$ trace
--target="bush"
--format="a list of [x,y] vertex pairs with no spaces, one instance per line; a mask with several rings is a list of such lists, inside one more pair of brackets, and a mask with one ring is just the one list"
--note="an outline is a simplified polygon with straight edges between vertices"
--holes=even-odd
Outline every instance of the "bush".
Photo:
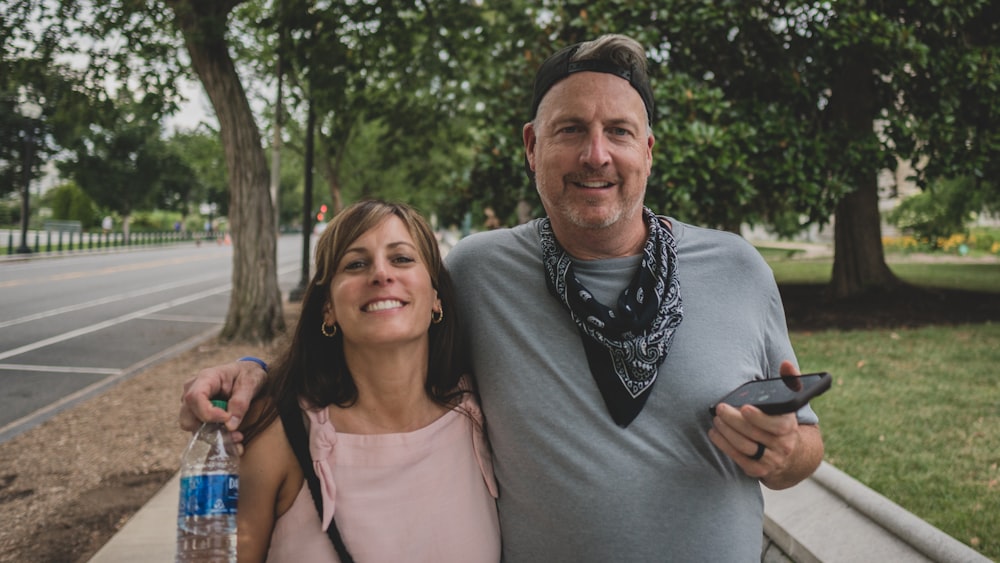
[[993,254],[1000,254],[1000,228],[977,227],[970,230],[969,238],[969,244],[973,249]]
[[134,213],[131,219],[130,228],[132,232],[157,232],[174,231],[174,224],[182,220],[182,215],[178,212],[155,210],[151,211],[142,211]]
[[72,220],[79,221],[85,230],[100,225],[100,217],[97,206],[94,201],[73,182],[68,182],[55,188],[45,195],[44,200],[52,210],[52,219],[59,220]]
[[13,226],[19,223],[20,215],[20,204],[10,201],[0,201],[0,225],[9,226]]
[[975,191],[971,181],[968,177],[935,182],[925,191],[905,199],[887,215],[887,221],[905,233],[912,236],[922,244],[929,244],[932,249],[941,248],[941,244],[952,244],[956,233],[966,233],[968,225],[981,206],[977,198],[968,196]]

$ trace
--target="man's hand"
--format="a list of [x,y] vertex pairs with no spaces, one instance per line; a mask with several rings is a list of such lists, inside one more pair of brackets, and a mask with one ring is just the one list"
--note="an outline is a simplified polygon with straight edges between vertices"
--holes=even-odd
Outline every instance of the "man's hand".
[[[812,474],[823,459],[823,443],[818,428],[813,425],[799,425],[795,413],[779,415],[767,415],[752,405],[745,405],[738,409],[726,404],[718,404],[709,435],[711,442],[737,463],[746,474],[759,479],[769,488],[780,489],[790,487]],[[800,375],[794,365],[786,361],[781,364],[780,376]],[[754,458],[762,445],[763,449],[759,458]]]
[[[233,439],[238,443],[242,441],[242,434],[236,431],[247,411],[253,397],[264,381],[266,373],[260,365],[251,361],[236,361],[231,363],[204,369],[199,372],[197,376],[185,383],[182,398],[182,405],[179,416],[180,428],[192,432],[198,429],[203,422],[225,422],[227,428],[233,432]],[[227,397],[228,403],[226,411],[212,405],[211,398]]]

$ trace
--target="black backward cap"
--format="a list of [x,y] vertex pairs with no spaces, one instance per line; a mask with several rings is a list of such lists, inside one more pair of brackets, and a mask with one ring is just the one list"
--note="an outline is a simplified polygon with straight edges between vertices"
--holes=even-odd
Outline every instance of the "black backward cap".
[[534,119],[542,99],[553,85],[573,73],[586,71],[613,74],[627,81],[638,93],[642,99],[647,113],[647,122],[652,125],[654,113],[654,102],[652,89],[647,74],[641,66],[634,64],[626,68],[609,59],[587,59],[575,61],[570,61],[582,43],[578,43],[561,49],[545,60],[536,74],[530,115],[530,119]]

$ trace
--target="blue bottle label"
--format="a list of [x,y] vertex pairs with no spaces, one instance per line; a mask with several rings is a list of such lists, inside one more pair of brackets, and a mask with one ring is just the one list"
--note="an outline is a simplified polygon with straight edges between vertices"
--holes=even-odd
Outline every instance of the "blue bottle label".
[[232,474],[209,474],[184,477],[180,480],[181,496],[181,517],[194,516],[235,515],[237,511],[239,476]]

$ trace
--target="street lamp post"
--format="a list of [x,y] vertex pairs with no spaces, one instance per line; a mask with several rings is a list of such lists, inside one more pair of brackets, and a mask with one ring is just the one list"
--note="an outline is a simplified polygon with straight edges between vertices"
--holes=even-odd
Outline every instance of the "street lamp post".
[[310,98],[307,114],[307,126],[305,144],[305,165],[303,215],[303,231],[301,277],[299,285],[290,291],[288,299],[292,302],[299,302],[303,300],[305,293],[309,286],[310,276],[310,248],[312,229],[312,202],[313,180],[314,146],[314,133],[316,117],[312,102]]
[[28,125],[25,131],[23,158],[23,178],[21,212],[21,232],[20,243],[16,252],[20,254],[26,254],[32,252],[27,240],[30,215],[30,207],[29,203],[32,161],[32,151],[34,147],[34,138],[35,122],[41,115],[42,107],[30,101],[21,101],[19,109],[21,115],[26,118]]

